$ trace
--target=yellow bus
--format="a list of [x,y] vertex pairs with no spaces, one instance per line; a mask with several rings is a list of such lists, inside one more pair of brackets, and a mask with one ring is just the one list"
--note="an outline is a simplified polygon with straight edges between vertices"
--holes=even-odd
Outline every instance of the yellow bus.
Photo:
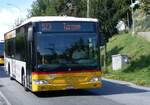
[[4,42],[0,42],[0,65],[4,65]]
[[102,86],[101,77],[102,72],[100,65],[100,36],[98,20],[90,18],[65,17],[59,16],[53,17],[47,16],[40,17],[33,17],[27,20],[21,25],[14,29],[8,32],[4,35],[5,41],[5,64],[6,70],[10,76],[10,79],[14,79],[21,83],[24,86],[25,90],[29,90],[33,92],[61,90],[74,89],[100,88]]

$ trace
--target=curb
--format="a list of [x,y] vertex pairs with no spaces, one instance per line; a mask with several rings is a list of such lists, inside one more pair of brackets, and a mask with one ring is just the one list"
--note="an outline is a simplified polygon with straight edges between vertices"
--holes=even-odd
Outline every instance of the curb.
[[2,92],[0,90],[0,95],[4,100],[6,104],[7,105],[12,105],[10,103],[5,96],[4,96]]

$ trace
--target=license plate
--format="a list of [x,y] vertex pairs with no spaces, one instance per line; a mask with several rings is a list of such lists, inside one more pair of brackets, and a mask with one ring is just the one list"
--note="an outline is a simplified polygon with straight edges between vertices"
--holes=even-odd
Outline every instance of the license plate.
[[72,86],[67,86],[66,90],[67,89],[74,89],[74,87]]

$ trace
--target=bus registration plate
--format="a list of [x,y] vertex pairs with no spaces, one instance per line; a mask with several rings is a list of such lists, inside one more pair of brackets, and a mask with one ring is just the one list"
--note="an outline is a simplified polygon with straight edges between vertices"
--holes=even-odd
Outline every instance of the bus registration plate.
[[72,86],[67,86],[66,90],[67,89],[74,89],[74,87]]

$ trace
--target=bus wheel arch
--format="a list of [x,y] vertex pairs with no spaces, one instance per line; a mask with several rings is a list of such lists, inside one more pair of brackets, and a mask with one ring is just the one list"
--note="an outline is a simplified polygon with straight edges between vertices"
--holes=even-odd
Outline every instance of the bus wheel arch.
[[8,63],[8,74],[10,78],[10,80],[14,80],[15,79],[11,76],[10,63]]
[[10,74],[10,63],[8,63],[8,72],[7,72],[9,76]]
[[22,67],[21,74],[21,81],[23,86],[26,92],[27,90],[28,92],[28,89],[26,85],[26,77],[25,79],[26,75],[25,77],[25,71],[24,67]]

